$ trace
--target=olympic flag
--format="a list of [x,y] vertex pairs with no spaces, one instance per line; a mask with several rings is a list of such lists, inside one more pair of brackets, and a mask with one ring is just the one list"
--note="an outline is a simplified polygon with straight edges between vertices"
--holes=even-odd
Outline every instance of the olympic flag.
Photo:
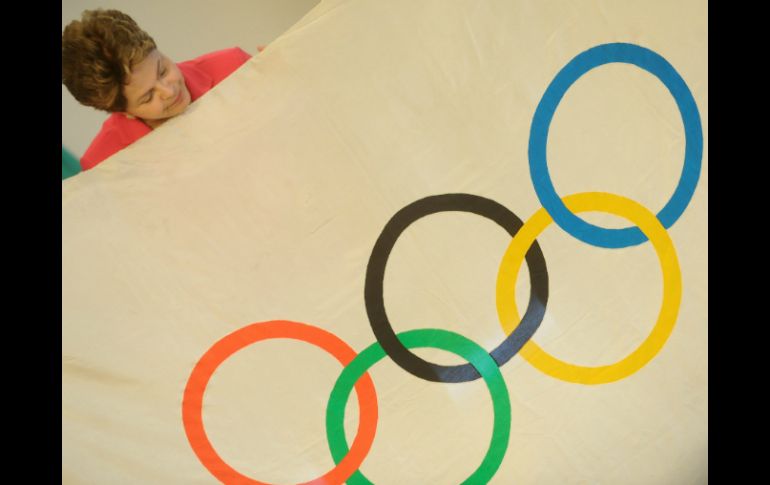
[[64,483],[521,483],[704,484],[708,478],[707,232],[708,186],[707,6],[703,1],[324,1],[264,51],[174,119],[95,168],[62,182],[62,367],[63,471]]

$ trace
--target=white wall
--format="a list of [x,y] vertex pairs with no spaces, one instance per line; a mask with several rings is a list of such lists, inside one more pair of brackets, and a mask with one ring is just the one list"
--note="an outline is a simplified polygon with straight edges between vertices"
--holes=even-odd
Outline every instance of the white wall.
[[[146,31],[153,37],[162,52],[178,62],[218,49],[237,46],[252,54],[257,54],[256,45],[266,45],[283,33],[316,5],[320,0],[184,0],[62,0],[62,29],[73,20],[79,19],[83,10],[99,8],[114,8],[129,14]],[[79,158],[83,153],[107,116],[104,112],[81,106],[62,84],[62,144]]]

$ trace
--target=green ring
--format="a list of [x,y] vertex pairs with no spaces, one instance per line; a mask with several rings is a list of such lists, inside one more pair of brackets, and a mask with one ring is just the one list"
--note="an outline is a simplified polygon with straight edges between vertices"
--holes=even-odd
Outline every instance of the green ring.
[[[462,484],[487,484],[497,471],[506,453],[510,432],[511,410],[508,390],[498,366],[485,349],[464,336],[446,330],[436,329],[420,329],[398,333],[399,339],[406,348],[425,347],[437,348],[451,352],[464,358],[476,368],[486,383],[493,401],[494,417],[493,433],[488,450],[480,466]],[[337,380],[330,396],[326,414],[326,424],[327,438],[334,461],[338,464],[346,455],[349,449],[344,432],[344,415],[347,402],[356,382],[372,366],[387,356],[379,343],[374,343],[361,352],[343,371]],[[357,469],[346,483],[351,484],[373,484]]]

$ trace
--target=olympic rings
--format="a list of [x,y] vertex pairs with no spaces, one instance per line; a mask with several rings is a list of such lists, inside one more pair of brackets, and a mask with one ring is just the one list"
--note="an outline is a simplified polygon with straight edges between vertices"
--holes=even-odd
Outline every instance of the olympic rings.
[[[388,355],[405,371],[429,381],[458,383],[483,377],[493,400],[494,420],[492,440],[482,463],[463,483],[487,483],[499,469],[507,449],[510,432],[511,408],[507,387],[499,368],[519,352],[532,366],[553,377],[574,383],[599,384],[613,382],[635,373],[657,355],[673,331],[682,297],[681,273],[676,252],[666,229],[679,219],[692,198],[700,175],[703,139],[699,112],[687,85],[667,61],[654,52],[636,45],[615,43],[597,46],[574,57],[550,83],[534,114],[529,141],[529,166],[535,190],[543,206],[525,223],[496,201],[469,194],[446,194],[427,197],[407,205],[389,220],[375,244],[366,269],[364,298],[368,317],[377,341],[359,354],[328,331],[305,324],[280,320],[252,324],[230,334],[213,345],[195,365],[183,393],[182,415],[185,432],[196,456],[215,477],[226,483],[262,483],[245,476],[228,465],[216,452],[205,433],[202,418],[203,395],[211,377],[221,363],[242,348],[264,339],[283,338],[302,340],[326,350],[345,366],[330,395],[326,413],[326,433],[336,467],[310,483],[371,483],[359,470],[374,440],[378,417],[377,396],[367,369]],[[578,193],[559,199],[550,179],[545,156],[549,126],[560,100],[575,81],[591,69],[614,61],[634,64],[658,77],[673,95],[682,116],[686,137],[685,162],[675,193],[657,216],[641,205],[625,197],[601,192]],[[656,324],[642,344],[628,356],[609,366],[589,367],[566,363],[548,354],[531,339],[543,320],[548,297],[548,275],[543,254],[535,238],[553,221],[578,240],[600,247],[617,248],[639,244],[649,239],[658,255],[663,277],[663,299]],[[424,216],[445,211],[464,211],[484,216],[502,226],[513,237],[501,261],[496,284],[496,302],[499,321],[507,337],[490,353],[460,334],[438,329],[421,329],[395,334],[384,309],[383,283],[388,257],[401,233],[412,223]],[[470,363],[456,366],[441,366],[426,361],[407,350],[416,347],[431,347],[447,350],[465,358]],[[624,217],[639,227],[606,229],[591,225],[573,214],[586,211],[601,211]],[[358,432],[351,448],[347,446],[344,427],[345,408],[352,388],[356,388],[360,412]],[[531,294],[523,319],[519,319],[515,298],[515,283],[524,259],[529,267]]]
[[[651,333],[636,350],[615,364],[597,367],[580,366],[566,363],[543,351],[532,339],[525,344],[520,353],[529,363],[544,373],[566,381],[587,384],[600,384],[616,381],[634,373],[652,359],[661,349],[672,332],[678,313],[682,293],[680,269],[674,246],[665,229],[654,215],[640,204],[621,196],[607,193],[596,192],[575,194],[564,198],[565,205],[574,212],[601,211],[621,216],[635,223],[650,240],[659,258],[663,276],[663,300],[657,322]],[[524,254],[535,239],[553,220],[543,207],[535,213],[512,240],[503,258],[498,275],[497,286],[497,307],[501,325],[506,333],[513,331],[518,323],[518,314],[515,299],[509,296],[513,291]]]
[[640,244],[647,239],[636,227],[620,229],[606,229],[588,223],[576,216],[567,209],[556,192],[550,177],[547,165],[546,152],[549,127],[557,106],[566,92],[579,77],[594,68],[605,64],[617,62],[633,64],[655,75],[666,87],[674,98],[683,120],[686,140],[684,165],[680,179],[673,195],[657,216],[666,229],[676,222],[688,205],[694,193],[700,174],[703,146],[702,129],[697,105],[687,85],[670,63],[653,51],[633,44],[614,43],[596,46],[576,56],[559,72],[547,88],[536,109],[531,126],[529,142],[529,164],[532,181],[540,202],[561,228],[576,238],[591,245],[607,248],[619,248]]
[[[424,216],[445,211],[460,211],[474,213],[490,219],[502,227],[513,237],[522,226],[522,221],[508,209],[493,200],[469,194],[447,194],[423,198],[404,207],[390,219],[375,243],[367,267],[365,283],[365,303],[370,323],[377,339],[391,359],[409,373],[430,381],[441,382],[464,382],[477,379],[481,374],[470,364],[447,366],[428,362],[409,351],[396,336],[385,310],[383,295],[383,284],[385,269],[389,255],[401,233],[412,223]],[[492,358],[500,365],[506,364],[532,336],[542,321],[548,297],[548,276],[544,257],[538,244],[535,241],[525,257],[529,268],[531,291],[528,306],[520,325],[491,352]]]
[[[485,381],[493,401],[494,417],[493,433],[487,453],[478,468],[461,483],[466,484],[486,484],[495,474],[503,460],[508,444],[510,431],[511,411],[508,390],[497,364],[483,348],[466,337],[450,331],[438,329],[419,329],[401,333],[397,336],[406,348],[425,347],[437,348],[452,352],[468,360],[478,371]],[[327,408],[326,429],[331,452],[336,463],[348,455],[348,449],[344,429],[344,414],[346,404],[353,386],[370,367],[384,358],[386,354],[380,343],[374,343],[361,352],[343,371],[332,390]],[[372,483],[358,470],[346,482],[355,485]]]
[[[355,351],[335,335],[325,330],[305,324],[287,321],[271,321],[249,325],[226,336],[216,343],[203,355],[194,368],[186,385],[182,406],[183,422],[188,441],[201,462],[216,478],[225,483],[265,484],[240,473],[228,465],[215,451],[205,432],[202,419],[203,395],[211,377],[218,366],[233,354],[249,345],[264,340],[280,338],[301,340],[319,347],[334,356],[343,366],[347,366],[356,356]],[[360,412],[358,432],[350,451],[342,460],[337,460],[338,465],[323,476],[305,483],[314,484],[342,483],[360,466],[368,452],[374,439],[378,417],[378,409],[375,388],[367,373],[355,384]]]

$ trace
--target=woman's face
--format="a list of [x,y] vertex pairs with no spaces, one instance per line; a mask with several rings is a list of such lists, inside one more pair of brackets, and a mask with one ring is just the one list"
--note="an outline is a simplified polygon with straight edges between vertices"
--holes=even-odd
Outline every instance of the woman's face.
[[127,106],[126,113],[149,122],[166,120],[183,112],[191,102],[190,94],[185,84],[183,74],[173,62],[156,49],[132,69],[128,82],[124,87],[124,94],[127,100]]

